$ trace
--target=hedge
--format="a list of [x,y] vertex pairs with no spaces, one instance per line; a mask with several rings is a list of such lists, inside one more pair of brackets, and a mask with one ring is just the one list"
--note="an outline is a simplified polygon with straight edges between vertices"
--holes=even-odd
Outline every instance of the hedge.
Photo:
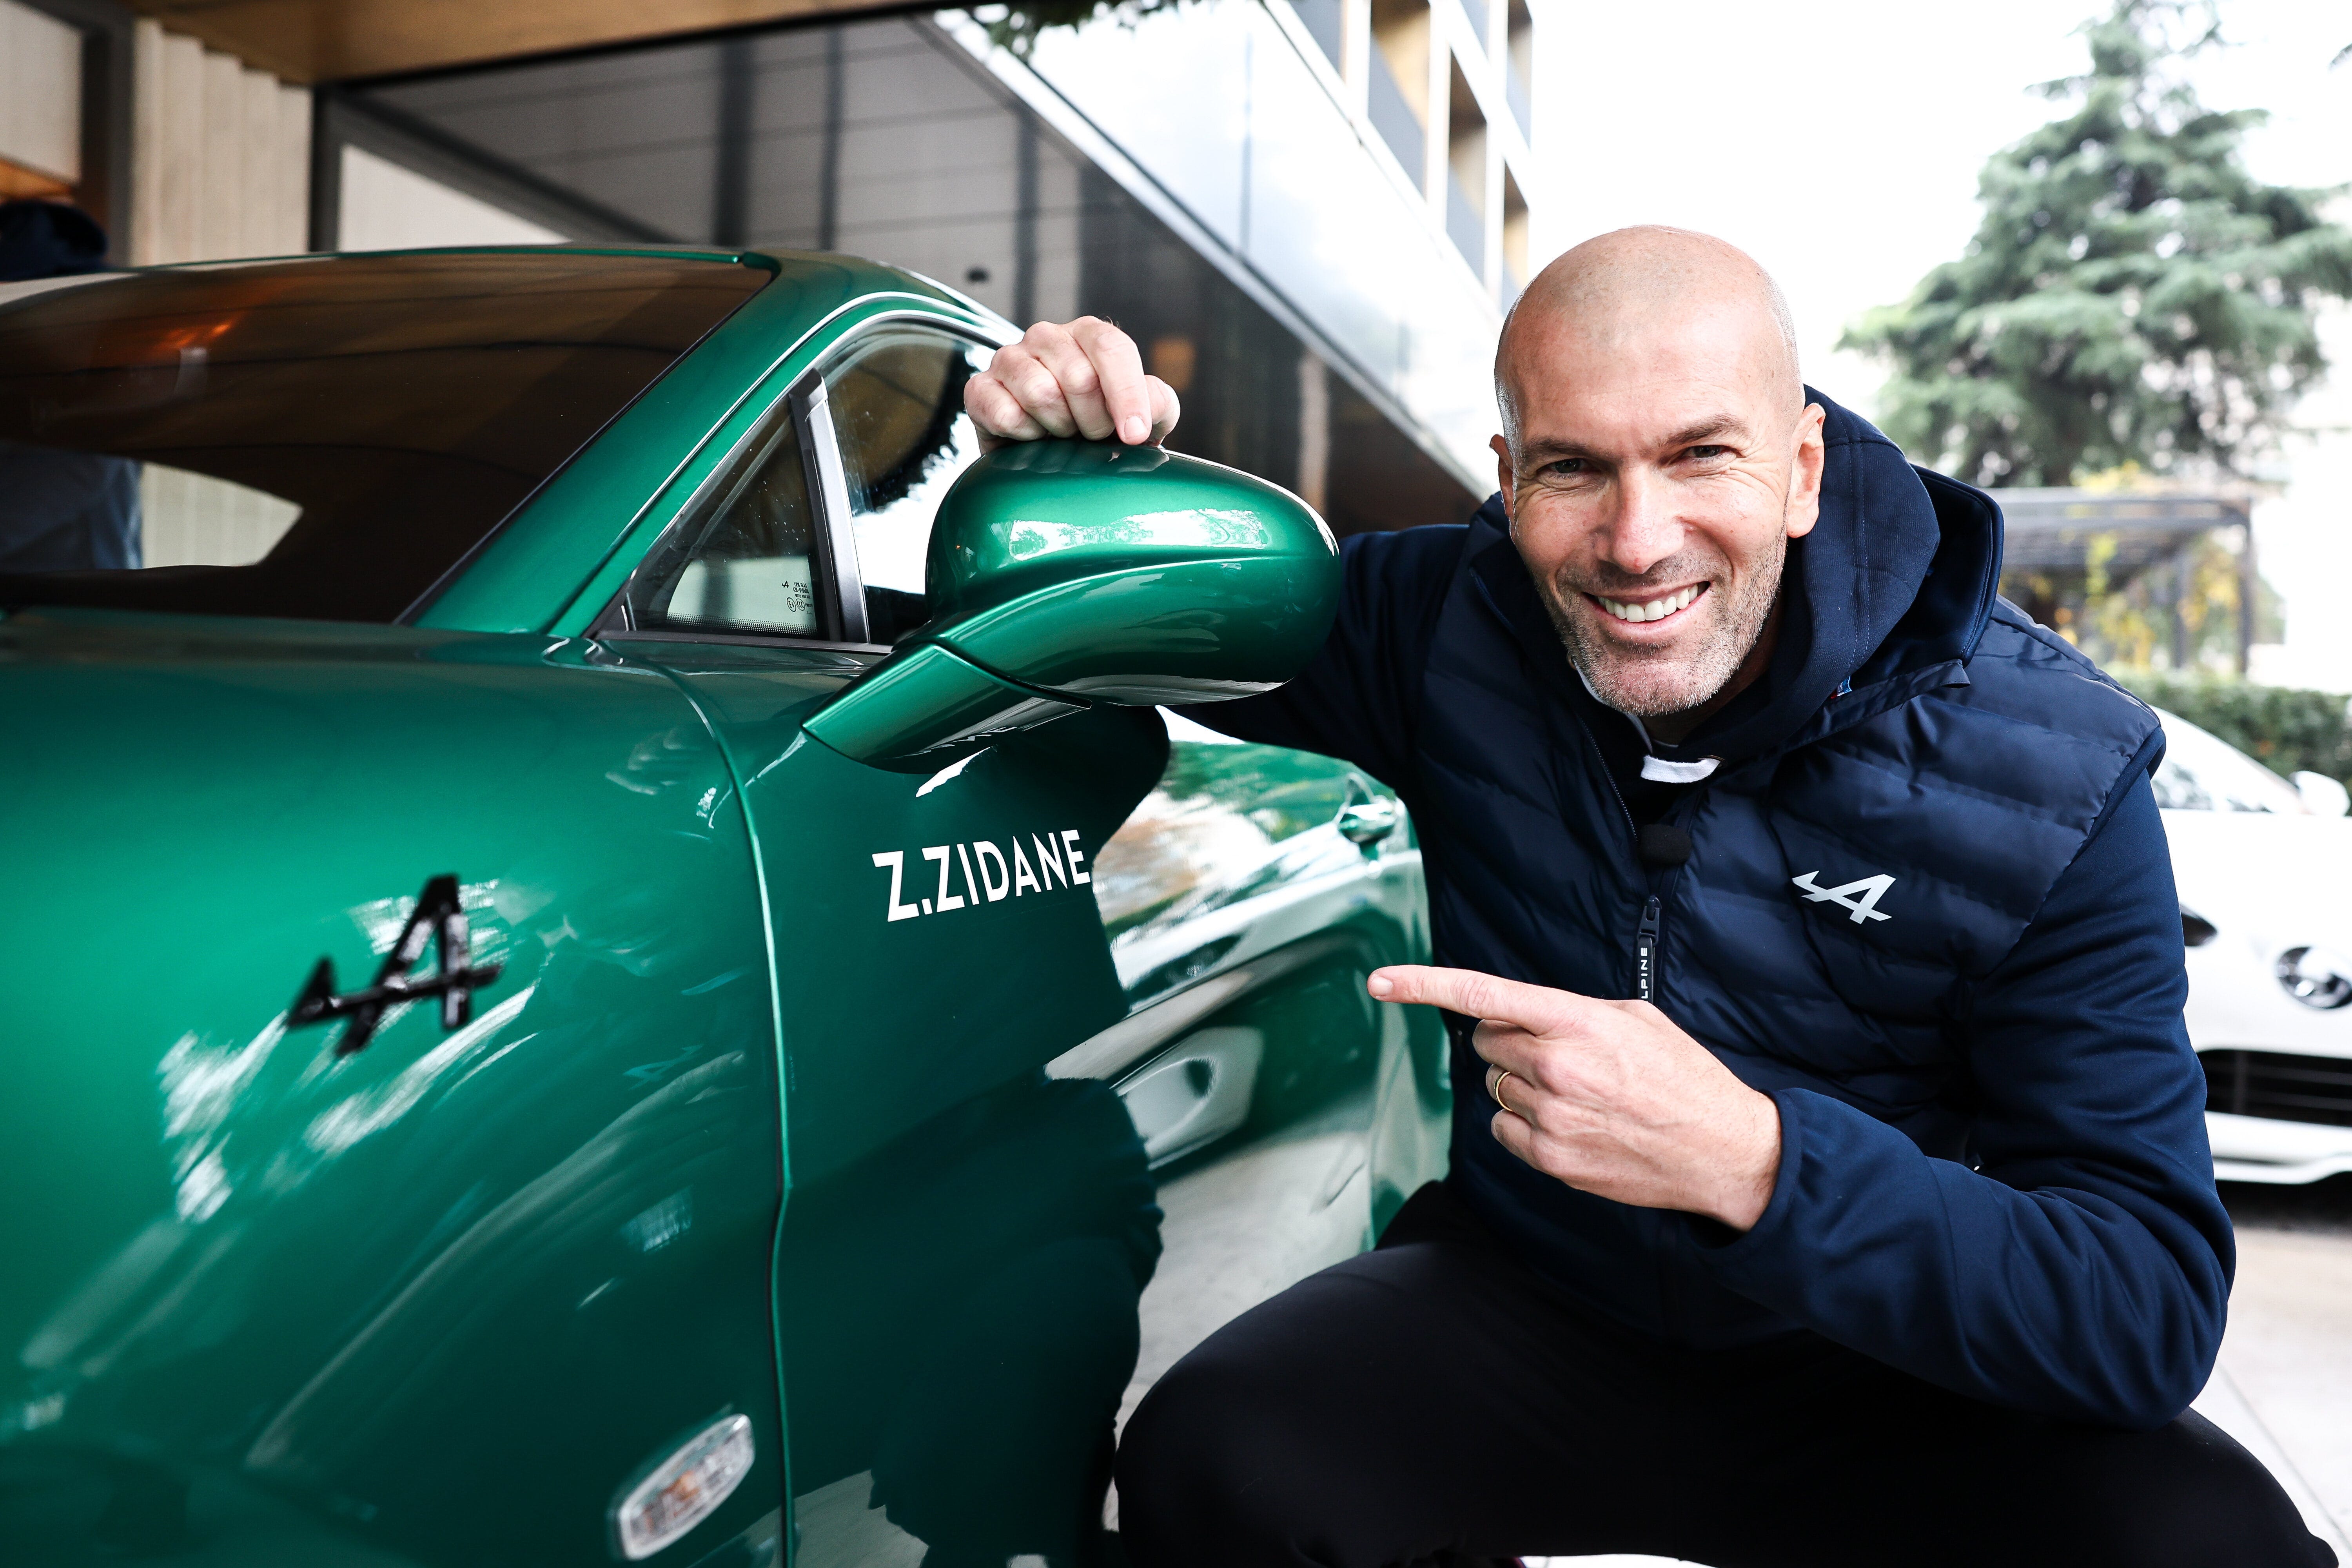
[[2118,680],[2144,700],[2188,720],[2262,761],[2283,776],[2307,769],[2352,784],[2352,717],[2343,694],[2254,684],[2235,679],[2162,671],[2113,671]]

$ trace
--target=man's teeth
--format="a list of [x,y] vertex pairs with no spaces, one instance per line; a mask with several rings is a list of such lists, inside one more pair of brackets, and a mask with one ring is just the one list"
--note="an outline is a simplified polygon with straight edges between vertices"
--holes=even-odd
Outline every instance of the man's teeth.
[[1704,588],[1704,584],[1693,585],[1666,597],[1643,604],[1630,604],[1601,597],[1599,603],[1611,616],[1621,620],[1637,623],[1661,619],[1687,606]]

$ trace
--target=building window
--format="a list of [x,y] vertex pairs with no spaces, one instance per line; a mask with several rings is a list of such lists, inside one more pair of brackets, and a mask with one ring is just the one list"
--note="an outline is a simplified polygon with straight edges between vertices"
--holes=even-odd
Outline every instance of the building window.
[[1344,70],[1344,0],[1293,0],[1296,10],[1306,28],[1335,68]]
[[1486,121],[1458,60],[1450,68],[1445,215],[1447,232],[1473,271],[1484,277],[1486,269],[1486,226],[1488,149]]
[[1510,0],[1507,17],[1506,93],[1510,111],[1523,137],[1531,140],[1531,89],[1534,61],[1534,26],[1528,0]]
[[1501,236],[1501,282],[1503,305],[1507,309],[1529,281],[1529,218],[1528,204],[1514,174],[1507,167],[1504,173]]
[[1425,0],[1371,0],[1371,26],[1374,47],[1370,51],[1366,110],[1372,123],[1417,187],[1424,184],[1429,104],[1431,17]]

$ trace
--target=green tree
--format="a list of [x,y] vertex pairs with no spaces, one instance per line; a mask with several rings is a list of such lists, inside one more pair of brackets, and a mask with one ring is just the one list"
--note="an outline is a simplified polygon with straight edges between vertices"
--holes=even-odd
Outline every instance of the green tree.
[[1041,33],[1055,27],[1078,28],[1100,16],[1110,15],[1129,26],[1145,18],[1182,5],[1187,0],[1017,0],[1013,4],[980,8],[972,14],[985,24],[991,41],[1025,59],[1030,58]]
[[2264,111],[2206,110],[2181,71],[2185,59],[2220,43],[2214,11],[2168,0],[2118,0],[2111,15],[2084,26],[2092,69],[2038,89],[2069,111],[1989,160],[1980,177],[1981,225],[1964,255],[1930,271],[1906,302],[1872,310],[1847,331],[1840,346],[1872,353],[1895,370],[1881,399],[1886,431],[1919,458],[1984,485],[2063,484],[2134,461],[2152,472],[2238,471],[2273,445],[2287,409],[2326,369],[2311,311],[2319,296],[2352,296],[2352,232],[2321,219],[2320,205],[2338,192],[2262,184],[2242,167],[2240,143]]

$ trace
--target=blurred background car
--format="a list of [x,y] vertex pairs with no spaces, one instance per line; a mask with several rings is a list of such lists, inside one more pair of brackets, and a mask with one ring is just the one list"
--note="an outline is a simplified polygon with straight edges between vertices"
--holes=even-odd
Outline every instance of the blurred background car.
[[2209,1123],[2217,1173],[2223,1180],[2303,1184],[2352,1170],[2352,911],[2344,896],[2352,879],[2352,828],[2344,785],[2320,773],[2299,772],[2291,782],[2191,722],[2163,712],[2168,751],[2154,782],[2173,856],[2190,984],[2186,1020],[2209,1079]]

